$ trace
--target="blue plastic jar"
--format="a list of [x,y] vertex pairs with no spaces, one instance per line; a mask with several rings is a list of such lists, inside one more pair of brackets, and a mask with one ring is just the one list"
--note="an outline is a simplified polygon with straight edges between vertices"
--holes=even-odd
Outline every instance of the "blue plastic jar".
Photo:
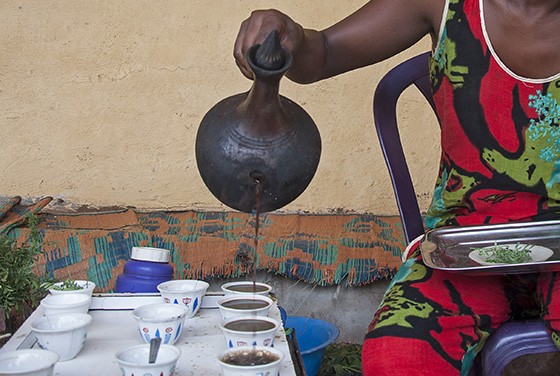
[[166,281],[172,280],[174,272],[173,266],[169,264],[170,252],[166,249],[146,247],[132,247],[131,258],[125,265],[123,273],[117,277],[116,283],[115,292],[120,293],[131,292],[135,293],[140,292],[144,292],[149,293],[158,292],[157,285]]

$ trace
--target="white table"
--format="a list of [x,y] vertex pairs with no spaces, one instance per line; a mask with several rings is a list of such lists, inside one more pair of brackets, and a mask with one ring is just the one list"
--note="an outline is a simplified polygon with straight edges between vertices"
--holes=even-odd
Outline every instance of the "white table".
[[[141,305],[164,301],[159,294],[102,294],[94,295],[89,313],[93,318],[84,347],[77,357],[69,361],[56,363],[54,376],[76,376],[121,375],[114,355],[117,351],[126,347],[144,343],[138,332],[136,322],[130,311]],[[226,343],[220,328],[221,316],[216,302],[224,295],[217,293],[208,293],[203,300],[201,308],[195,317],[186,320],[185,329],[175,344],[182,352],[177,364],[176,376],[196,375],[201,376],[221,375],[220,365],[217,360],[217,354],[226,348]],[[29,324],[43,315],[43,310],[40,306],[0,350],[0,352],[29,348],[38,348],[36,341]],[[296,376],[295,367],[291,357],[289,345],[283,327],[276,332],[274,346],[286,354],[280,372],[280,376]],[[269,316],[279,321],[281,320],[278,307],[275,303],[270,311]]]

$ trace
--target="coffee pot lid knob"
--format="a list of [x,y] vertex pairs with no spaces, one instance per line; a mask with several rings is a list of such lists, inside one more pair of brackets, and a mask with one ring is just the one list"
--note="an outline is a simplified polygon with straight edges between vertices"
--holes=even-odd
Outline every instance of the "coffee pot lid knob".
[[268,36],[264,42],[257,49],[255,55],[255,59],[254,63],[259,67],[266,70],[277,70],[283,67],[285,62],[284,55],[278,34],[277,30],[273,30]]

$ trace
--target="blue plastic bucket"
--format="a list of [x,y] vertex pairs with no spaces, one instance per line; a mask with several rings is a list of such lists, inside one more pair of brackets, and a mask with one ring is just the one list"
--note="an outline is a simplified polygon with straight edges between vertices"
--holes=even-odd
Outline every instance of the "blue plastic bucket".
[[297,316],[288,316],[286,322],[285,328],[294,328],[297,341],[304,365],[307,376],[316,376],[320,368],[326,347],[336,341],[339,335],[339,329],[333,324],[323,320],[313,318]]
[[280,313],[282,324],[284,328],[286,327],[287,313],[283,307],[279,306],[278,307]]

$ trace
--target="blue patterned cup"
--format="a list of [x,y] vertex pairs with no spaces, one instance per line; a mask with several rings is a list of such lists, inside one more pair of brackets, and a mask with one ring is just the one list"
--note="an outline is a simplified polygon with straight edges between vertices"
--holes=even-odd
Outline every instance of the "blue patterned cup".
[[122,376],[146,375],[169,376],[175,375],[176,365],[181,354],[181,350],[175,346],[167,345],[161,345],[155,363],[149,363],[149,356],[150,346],[145,344],[126,348],[117,352],[115,356],[119,366]]
[[146,343],[150,343],[152,338],[161,338],[163,344],[174,344],[181,334],[184,324],[184,320],[188,313],[187,308],[183,306],[161,303],[157,303],[140,306],[133,311],[133,315],[137,322],[139,334]]
[[202,300],[209,286],[207,282],[199,280],[173,280],[159,284],[157,287],[163,298],[165,303],[168,303],[185,306],[188,310],[187,318],[190,318],[196,315],[201,306]]
[[218,360],[221,366],[222,376],[244,376],[267,375],[279,375],[281,364],[285,357],[284,353],[280,350],[273,347],[253,346],[246,346],[244,347],[236,347],[223,350],[218,356]]
[[224,335],[227,348],[247,346],[273,346],[276,333],[281,324],[275,319],[263,316],[241,316],[226,320],[220,327]]

